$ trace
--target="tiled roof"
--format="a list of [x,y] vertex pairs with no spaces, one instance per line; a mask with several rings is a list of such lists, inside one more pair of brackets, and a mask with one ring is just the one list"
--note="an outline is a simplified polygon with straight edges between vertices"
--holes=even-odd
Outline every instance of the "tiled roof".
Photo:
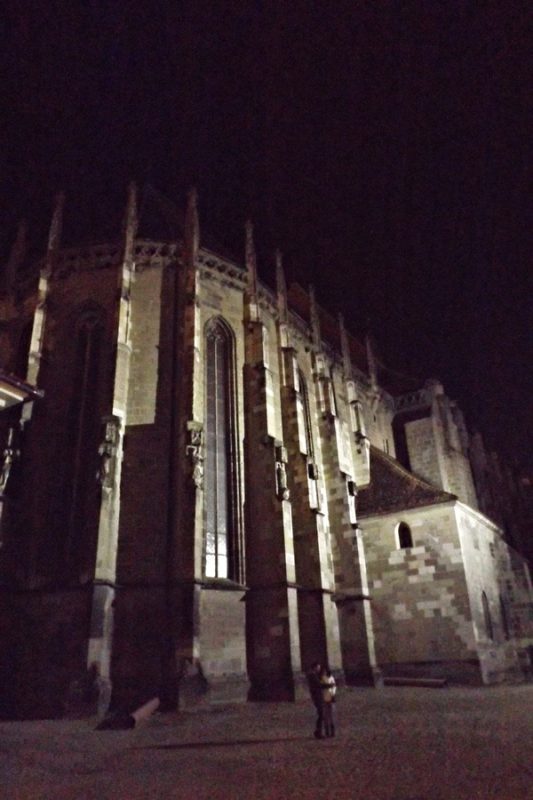
[[370,474],[371,478],[369,486],[359,491],[358,496],[358,514],[362,517],[377,514],[437,504],[457,499],[457,497],[431,484],[411,473],[398,462],[378,449],[371,446]]
[[[385,365],[374,352],[376,363],[378,384],[394,397],[419,389],[423,383],[420,378],[398,372]],[[340,353],[341,349],[339,326],[338,319],[331,313],[323,308],[318,304],[321,336],[333,349]],[[359,371],[367,375],[369,374],[366,346],[350,329],[352,321],[348,316],[345,320],[348,344],[352,363]],[[310,302],[309,293],[299,283],[291,283],[288,289],[289,306],[306,322],[310,323]]]
[[[318,304],[318,311],[322,338],[340,353],[341,346],[338,320]],[[288,299],[290,308],[295,310],[304,321],[310,323],[310,301],[309,294],[303,287],[296,283],[291,283],[288,289]],[[368,366],[365,346],[347,330],[348,343],[353,364],[364,373],[368,373]]]

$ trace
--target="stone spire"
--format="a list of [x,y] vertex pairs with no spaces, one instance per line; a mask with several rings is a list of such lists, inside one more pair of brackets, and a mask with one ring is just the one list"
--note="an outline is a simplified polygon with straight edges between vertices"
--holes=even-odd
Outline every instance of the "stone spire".
[[314,347],[316,352],[321,351],[321,336],[318,309],[316,302],[314,286],[310,284],[309,288],[310,308],[310,318],[312,338]]
[[287,289],[282,259],[282,254],[278,248],[275,252],[276,275],[277,303],[280,323],[288,324],[288,312]]
[[352,428],[356,438],[356,454],[354,462],[354,471],[358,484],[368,484],[369,458],[368,443],[361,444],[362,440],[366,440],[366,429],[364,419],[363,407],[358,395],[354,379],[350,355],[348,338],[342,314],[339,313],[338,318],[343,363],[344,379],[346,387],[346,395],[351,408]]
[[21,220],[18,225],[16,237],[13,243],[7,263],[5,271],[4,284],[7,290],[11,289],[16,278],[17,273],[23,263],[27,249],[27,234],[28,228],[26,220]]
[[344,323],[344,319],[342,313],[338,313],[338,319],[343,366],[345,382],[351,380],[352,376],[352,369],[351,362],[348,339]]
[[123,226],[124,248],[124,261],[127,266],[131,267],[133,263],[134,245],[134,241],[136,234],[138,225],[137,202],[137,188],[135,182],[130,182],[128,189],[128,193],[126,209]]
[[245,262],[247,273],[246,307],[249,321],[259,321],[258,294],[257,260],[253,235],[253,224],[249,219],[245,226]]
[[[120,301],[118,311],[118,326],[117,341],[119,345],[129,346],[130,324],[130,296],[134,266],[134,248],[138,225],[137,204],[137,190],[135,182],[130,182],[128,189],[127,200],[122,229],[123,237],[123,244],[122,265],[118,275],[118,284]],[[115,379],[118,380],[119,373],[117,369]]]
[[245,226],[245,233],[246,237],[245,242],[245,259],[248,281],[248,289],[250,296],[254,298],[257,302],[257,261],[253,235],[253,224],[249,219]]
[[63,215],[65,196],[61,191],[56,197],[48,238],[46,259],[44,271],[47,276],[52,272],[56,253],[60,246],[63,226]]
[[198,211],[198,196],[196,188],[192,187],[189,192],[185,222],[184,240],[185,260],[188,267],[195,267],[196,265],[200,241],[200,235]]
[[286,282],[285,277],[282,260],[282,253],[277,249],[275,253],[276,273],[277,305],[278,309],[278,319],[281,348],[291,347],[289,331],[289,318],[287,292]]
[[311,284],[309,287],[311,332],[313,347],[312,357],[313,367],[317,381],[318,402],[321,413],[325,413],[335,416],[335,403],[330,371],[325,356],[322,345],[318,307],[316,301],[314,288]]
[[40,367],[43,356],[43,348],[46,324],[47,306],[50,287],[50,277],[53,271],[56,257],[61,241],[63,214],[65,195],[61,192],[56,197],[49,233],[44,264],[41,269],[39,279],[37,301],[34,313],[33,326],[28,359],[27,382],[38,387],[40,376]]
[[378,390],[377,367],[377,363],[374,352],[371,335],[367,332],[365,339],[365,341],[368,369],[372,390]]

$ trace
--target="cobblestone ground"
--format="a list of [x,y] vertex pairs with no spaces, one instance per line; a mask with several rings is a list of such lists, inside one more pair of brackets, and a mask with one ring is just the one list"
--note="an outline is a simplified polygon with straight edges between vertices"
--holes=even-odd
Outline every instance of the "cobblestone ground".
[[310,704],[300,701],[294,704],[249,704],[193,713],[157,715],[132,731],[94,731],[94,720],[0,723],[0,797],[4,800],[137,800],[251,798],[258,800],[294,798],[334,800],[533,800],[532,717],[533,685],[482,689],[341,689],[337,709],[337,737],[317,742],[312,736],[314,716]]

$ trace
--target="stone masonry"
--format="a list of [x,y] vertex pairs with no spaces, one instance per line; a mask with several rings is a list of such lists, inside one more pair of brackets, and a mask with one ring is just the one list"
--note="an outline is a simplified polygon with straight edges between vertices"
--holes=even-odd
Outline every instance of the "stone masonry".
[[122,229],[113,242],[75,248],[63,246],[69,204],[58,195],[42,261],[27,262],[20,245],[8,264],[0,297],[0,367],[37,387],[44,397],[0,417],[4,448],[0,565],[0,714],[5,717],[60,716],[91,710],[129,710],[157,694],[164,708],[189,708],[230,700],[294,700],[312,661],[321,660],[349,683],[374,685],[385,675],[432,675],[465,682],[523,680],[531,674],[531,580],[528,566],[515,547],[518,534],[498,505],[495,463],[467,432],[460,412],[436,380],[408,389],[380,362],[370,339],[361,343],[320,305],[312,288],[286,287],[281,255],[276,255],[276,292],[260,282],[251,223],[246,226],[243,264],[203,244],[195,192],[190,194],[184,224],[172,241],[150,240],[134,185],[129,188]]

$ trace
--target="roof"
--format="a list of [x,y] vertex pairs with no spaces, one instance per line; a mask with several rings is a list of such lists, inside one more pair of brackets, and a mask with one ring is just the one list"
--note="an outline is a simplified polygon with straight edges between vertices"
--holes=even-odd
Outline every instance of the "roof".
[[[392,396],[399,396],[419,389],[422,383],[421,379],[412,375],[407,375],[392,369],[383,363],[376,355],[374,343],[374,358],[376,363],[378,384]],[[317,304],[320,326],[321,338],[340,354],[341,351],[340,333],[338,319],[318,304]],[[366,345],[355,336],[349,329],[352,319],[345,319],[347,337],[351,360],[352,364],[362,373],[368,375],[369,369]],[[288,289],[288,295],[289,307],[293,310],[306,322],[310,325],[310,300],[309,293],[299,283],[291,283]]]
[[[318,304],[319,323],[322,338],[330,344],[339,354],[341,349],[339,323],[337,319]],[[288,299],[290,308],[295,311],[305,321],[310,325],[310,299],[309,294],[299,283],[291,283],[288,289]],[[368,374],[366,347],[347,330],[347,337],[352,362],[361,372]]]
[[371,445],[370,456],[370,474],[371,478],[369,486],[358,491],[358,514],[362,517],[444,503],[453,500],[457,500],[457,496],[449,493],[429,483],[405,469],[398,461]]
[[39,390],[22,380],[0,369],[0,411],[28,401],[39,398],[43,396],[43,392]]

